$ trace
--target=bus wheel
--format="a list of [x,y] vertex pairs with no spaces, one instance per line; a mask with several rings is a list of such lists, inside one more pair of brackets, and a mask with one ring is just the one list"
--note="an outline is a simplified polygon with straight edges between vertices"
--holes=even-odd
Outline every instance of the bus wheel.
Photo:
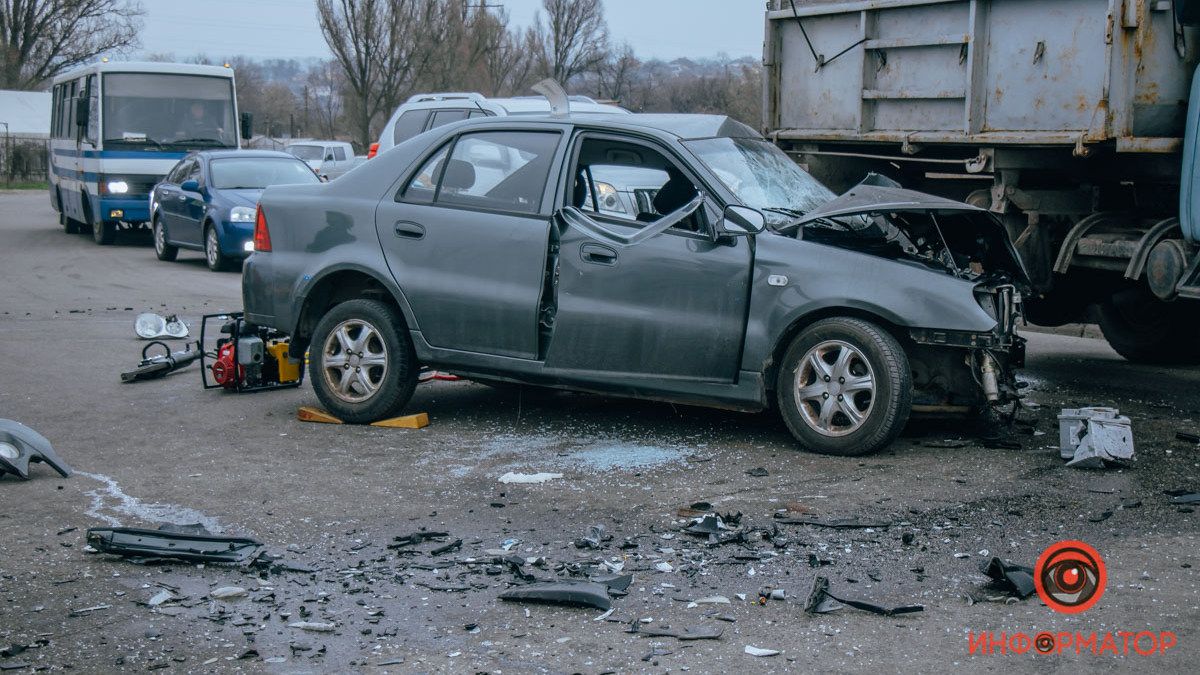
[[81,223],[69,217],[66,213],[61,196],[61,192],[56,191],[55,197],[59,213],[59,222],[67,234],[78,234],[82,232]]
[[92,223],[92,232],[93,238],[98,245],[111,245],[114,241],[116,233],[116,223],[112,221],[107,221],[99,219],[94,219]]

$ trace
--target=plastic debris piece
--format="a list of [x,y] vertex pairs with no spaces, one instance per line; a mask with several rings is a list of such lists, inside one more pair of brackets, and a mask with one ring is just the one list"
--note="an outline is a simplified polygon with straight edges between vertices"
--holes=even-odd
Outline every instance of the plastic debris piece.
[[1021,598],[1027,598],[1036,591],[1032,568],[1003,560],[998,557],[994,557],[989,560],[980,563],[980,572],[1005,586],[1009,591]]
[[227,587],[223,587],[213,590],[210,594],[211,597],[217,599],[228,599],[248,596],[248,592],[245,588],[234,586],[229,586]]
[[744,653],[756,657],[768,657],[775,656],[781,653],[779,650],[768,649],[747,645],[744,649]]
[[745,471],[746,474],[753,477],[766,477],[769,475],[769,471],[763,467],[758,467]]
[[1120,415],[1116,408],[1089,407],[1077,409],[1064,409],[1058,417],[1060,424],[1060,457],[1069,460],[1067,466],[1078,468],[1104,468],[1107,462],[1131,461],[1135,458],[1130,418]]
[[674,571],[674,568],[668,563],[664,562],[660,562],[655,565],[656,569],[661,572],[668,573]]
[[507,472],[498,479],[500,483],[513,484],[540,484],[551,480],[563,478],[563,474],[559,473],[542,472],[531,474],[527,474],[512,472]]
[[500,599],[510,601],[533,602],[591,607],[602,610],[611,609],[611,601],[608,594],[608,586],[592,581],[547,581],[505,591],[499,595]]
[[697,599],[691,601],[691,604],[699,605],[704,604],[731,604],[729,598],[724,596],[708,596],[706,597]]
[[29,467],[31,463],[45,463],[63,477],[70,477],[72,469],[58,457],[48,439],[32,429],[18,422],[7,419],[0,419],[0,476],[6,473],[11,473],[22,479],[29,479]]
[[1200,504],[1200,493],[1190,493],[1176,496],[1172,499],[1172,503],[1177,504]]
[[924,611],[924,605],[901,606],[889,608],[865,601],[834,596],[829,589],[829,582],[827,578],[822,576],[816,576],[806,601],[804,611],[810,614],[820,614],[835,611],[847,606],[885,616],[891,616]]
[[170,590],[161,590],[149,599],[146,604],[151,607],[156,607],[165,603],[176,599],[176,596]]
[[90,528],[86,534],[87,543],[100,552],[139,558],[167,558],[200,562],[242,563],[249,564],[256,560],[263,550],[263,545],[257,540],[250,538],[211,535],[201,527],[181,532],[172,531],[165,526],[159,530],[132,528]]
[[716,626],[706,626],[686,627],[680,630],[667,628],[644,627],[637,621],[631,621],[625,632],[646,637],[672,637],[684,641],[718,639],[722,636],[724,629]]

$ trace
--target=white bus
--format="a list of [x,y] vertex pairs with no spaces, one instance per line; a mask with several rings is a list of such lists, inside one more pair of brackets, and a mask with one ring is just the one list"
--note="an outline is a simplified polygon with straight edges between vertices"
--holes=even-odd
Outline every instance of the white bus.
[[239,148],[241,138],[250,138],[250,115],[237,116],[233,70],[227,67],[166,63],[104,62],[83,67],[57,77],[53,80],[49,153],[49,196],[67,233],[90,232],[98,244],[111,244],[118,229],[149,226],[149,196],[153,188],[188,151],[203,149]]

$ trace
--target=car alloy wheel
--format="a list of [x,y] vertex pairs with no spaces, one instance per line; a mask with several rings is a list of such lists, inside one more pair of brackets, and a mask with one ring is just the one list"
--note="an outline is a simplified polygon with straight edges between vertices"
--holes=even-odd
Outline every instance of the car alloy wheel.
[[164,231],[160,221],[155,220],[153,229],[155,249],[160,258],[164,253],[166,244]]
[[359,319],[349,319],[338,324],[327,338],[323,347],[323,374],[329,391],[342,401],[349,403],[360,403],[373,397],[387,377],[389,362],[386,344],[379,330],[369,322]]
[[874,374],[867,359],[858,349],[846,342],[838,340],[827,340],[810,349],[801,360],[801,366],[794,383],[796,404],[805,423],[816,432],[829,437],[843,436],[859,429],[870,414],[874,400],[875,386]]
[[207,232],[205,249],[206,255],[206,260],[209,267],[215,269],[219,266],[220,251],[219,246],[219,241],[216,232],[214,228],[209,228]]

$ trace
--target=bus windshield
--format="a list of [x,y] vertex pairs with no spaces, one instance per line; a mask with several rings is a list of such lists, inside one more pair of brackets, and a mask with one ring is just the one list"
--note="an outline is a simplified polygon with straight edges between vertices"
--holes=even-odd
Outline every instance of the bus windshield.
[[106,147],[142,147],[171,150],[202,147],[237,147],[237,123],[234,115],[232,79],[194,75],[147,73],[110,73],[104,75],[103,92],[103,142]]

